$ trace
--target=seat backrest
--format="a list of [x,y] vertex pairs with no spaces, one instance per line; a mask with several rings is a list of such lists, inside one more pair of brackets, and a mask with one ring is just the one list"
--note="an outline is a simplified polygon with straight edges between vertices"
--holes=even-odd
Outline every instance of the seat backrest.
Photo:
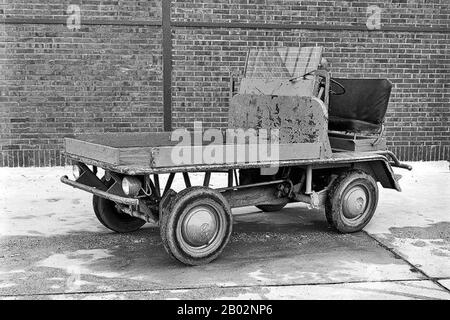
[[384,121],[391,91],[392,85],[390,81],[386,79],[351,79],[333,78],[345,87],[346,91],[344,95],[330,95],[329,114],[329,130],[342,130],[352,132],[353,130],[352,121],[367,123],[370,126],[381,126]]

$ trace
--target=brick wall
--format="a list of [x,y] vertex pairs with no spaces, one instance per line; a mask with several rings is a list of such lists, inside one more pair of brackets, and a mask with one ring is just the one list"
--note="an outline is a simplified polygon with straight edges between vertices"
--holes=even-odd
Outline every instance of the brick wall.
[[[321,30],[292,28],[200,27],[172,26],[173,54],[172,90],[174,127],[190,127],[194,120],[203,120],[206,127],[226,127],[230,71],[242,71],[248,47],[320,45],[325,47],[325,55],[332,63],[333,75],[339,77],[389,78],[394,85],[387,117],[387,135],[389,148],[405,160],[427,160],[450,159],[450,89],[450,34],[450,5],[447,0],[386,1],[288,1],[284,0],[238,1],[215,0],[195,1],[173,0],[172,17],[173,22],[254,23],[258,22],[296,26],[300,23],[331,27]],[[65,163],[60,154],[62,137],[83,132],[141,132],[162,130],[162,87],[161,26],[131,25],[133,21],[160,21],[161,5],[159,1],[117,0],[63,1],[51,0],[7,1],[0,10],[4,17],[67,19],[66,9],[69,4],[80,4],[83,18],[90,24],[72,32],[64,24],[26,23],[3,24],[0,40],[4,58],[0,60],[1,76],[0,111],[0,166],[59,165]],[[368,5],[378,5],[381,9],[382,31],[365,31]],[[344,31],[348,25],[363,27]],[[425,28],[448,28],[434,31]],[[113,25],[125,22],[129,25]]]
[[[1,41],[5,59],[0,62],[1,71],[0,142],[1,147],[0,166],[43,166],[65,164],[60,154],[62,147],[62,137],[83,133],[160,131],[162,126],[161,51],[161,31],[159,27],[152,27],[113,25],[85,25],[82,20],[80,30],[69,30],[65,23],[55,24],[40,23],[36,24],[4,24],[1,33]],[[81,3],[81,18],[95,23],[97,19],[109,20],[160,19],[160,10],[157,5],[150,6],[151,1],[97,1],[67,1],[7,0],[3,10],[4,15],[19,18],[62,18],[64,23],[68,16],[66,11],[69,4]]]

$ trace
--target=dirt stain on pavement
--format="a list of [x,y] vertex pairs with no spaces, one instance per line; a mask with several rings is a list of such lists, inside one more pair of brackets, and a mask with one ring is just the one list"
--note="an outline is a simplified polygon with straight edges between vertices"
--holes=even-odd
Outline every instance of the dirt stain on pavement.
[[450,276],[450,222],[446,221],[441,221],[435,223],[423,226],[415,226],[393,227],[389,228],[389,233],[384,233],[374,236],[380,241],[390,248],[391,248],[405,260],[407,260],[418,268],[427,275],[431,277],[439,277],[444,278]]
[[450,240],[450,222],[439,222],[430,225],[426,227],[419,227],[415,226],[401,227],[402,228],[395,227],[389,228],[389,230],[395,238],[400,238],[423,239],[443,239],[441,240],[449,244]]

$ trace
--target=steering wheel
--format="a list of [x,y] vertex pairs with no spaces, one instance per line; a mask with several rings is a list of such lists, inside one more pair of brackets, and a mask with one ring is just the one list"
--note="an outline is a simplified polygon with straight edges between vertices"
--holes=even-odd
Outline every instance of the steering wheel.
[[[335,95],[342,95],[346,93],[346,89],[345,88],[342,84],[335,80],[331,78],[330,79],[330,94]],[[336,86],[341,90],[336,92],[333,87],[334,84]]]
[[[342,84],[335,80],[331,78],[330,79],[330,94],[335,95],[342,95],[346,93],[346,89],[345,88]],[[306,76],[315,74],[314,73],[314,71],[312,71],[300,76],[289,79],[290,82],[294,82],[301,78],[306,79]],[[337,86],[337,87],[341,90],[336,92],[336,91],[332,89],[333,85]],[[323,78],[325,78],[321,75],[318,76],[320,76]]]

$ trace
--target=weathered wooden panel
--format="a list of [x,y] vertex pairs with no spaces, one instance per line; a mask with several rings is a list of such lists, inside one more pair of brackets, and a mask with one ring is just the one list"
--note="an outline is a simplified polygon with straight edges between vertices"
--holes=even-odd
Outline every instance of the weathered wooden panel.
[[[175,167],[179,166],[220,164],[237,165],[249,163],[271,163],[275,165],[279,161],[284,161],[296,159],[319,159],[323,151],[322,144],[317,141],[296,143],[279,143],[275,149],[271,149],[271,144],[267,145],[267,151],[257,144],[258,140],[247,136],[241,141],[226,141],[225,131],[223,131],[224,143],[202,141],[202,145],[195,146],[189,145],[179,145],[177,141],[171,141],[170,133],[143,135],[130,134],[112,135],[92,135],[79,137],[82,139],[66,138],[66,153],[112,165],[131,166],[151,169],[152,168]],[[175,154],[177,153],[190,154],[190,156],[181,158]],[[195,142],[191,138],[191,143]],[[139,145],[134,147],[135,143]],[[212,155],[221,155],[216,157]]]
[[174,145],[178,142],[171,142],[170,138],[171,136],[171,132],[156,132],[152,133],[111,133],[91,134],[87,134],[77,135],[75,139],[97,144],[117,148],[147,147],[160,146]]
[[317,86],[315,85],[316,79],[301,79],[292,82],[287,79],[261,79],[245,78],[241,80],[239,94],[263,95],[272,96],[315,96],[317,93],[315,89]]
[[115,165],[120,164],[119,159],[119,149],[99,144],[71,138],[65,138],[65,151],[68,153],[87,158],[93,159],[98,161],[105,162]]
[[322,156],[326,157],[332,155],[327,133],[328,129],[327,111],[323,102],[316,98],[312,97],[294,97],[284,96],[274,97],[258,95],[236,95],[231,100],[229,112],[229,127],[247,129],[251,128],[256,130],[263,129],[279,129],[280,144],[293,143],[319,143],[322,147]]
[[120,165],[131,165],[150,166],[151,161],[152,157],[152,153],[154,148],[161,148],[159,147],[135,147],[131,148],[120,148],[119,151],[120,152],[119,159]]
[[[114,165],[133,166],[137,166],[145,168],[155,168],[185,166],[190,165],[227,164],[240,164],[251,163],[270,162],[275,165],[279,161],[283,161],[295,159],[316,159],[320,158],[321,152],[321,145],[317,143],[280,144],[272,150],[269,144],[268,151],[258,151],[258,145],[254,144],[215,144],[199,146],[172,146],[150,147],[116,148],[92,143],[81,140],[66,138],[66,152],[75,155]],[[220,157],[212,157],[211,148],[213,145],[215,149],[215,154],[223,155]],[[184,155],[189,154],[189,157],[179,157],[180,151]]]
[[[318,159],[321,155],[321,145],[318,143],[295,143],[291,144],[278,144],[278,155],[275,153],[269,154],[269,157],[255,155],[258,149],[257,145],[234,145],[230,144],[216,145],[215,148],[224,156],[220,158],[208,159],[203,156],[209,153],[206,146],[192,146],[164,147],[152,148],[151,160],[150,164],[142,163],[142,165],[149,165],[155,168],[185,166],[189,165],[218,164],[241,164],[250,163],[271,162],[274,166],[279,161],[283,161],[297,159]],[[179,154],[188,155],[183,158],[178,156]],[[137,158],[133,163],[138,165]]]

